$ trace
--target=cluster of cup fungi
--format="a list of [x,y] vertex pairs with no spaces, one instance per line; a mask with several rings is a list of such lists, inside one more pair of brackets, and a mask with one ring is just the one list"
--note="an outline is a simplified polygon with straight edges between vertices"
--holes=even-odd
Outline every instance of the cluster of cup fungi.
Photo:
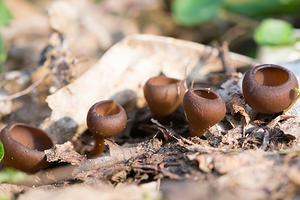
[[[145,98],[154,118],[161,120],[173,113],[178,107],[182,103],[189,125],[191,136],[201,136],[211,127],[222,120],[226,112],[226,107],[222,98],[215,92],[209,89],[203,88],[194,88],[186,89],[184,81],[164,76],[156,76],[148,80],[145,84],[143,89]],[[272,114],[280,112],[289,107],[297,97],[297,93],[294,88],[298,88],[298,83],[296,78],[292,72],[285,68],[277,65],[265,64],[250,69],[245,75],[242,84],[242,90],[245,101],[254,110],[259,113]],[[51,165],[46,160],[44,150],[54,147],[55,143],[47,133],[34,127],[24,124],[17,123],[8,126],[3,129],[0,134],[0,139],[3,144],[5,153],[3,160],[3,165],[18,169],[28,173],[33,173]],[[127,116],[123,107],[112,100],[104,100],[93,105],[89,110],[87,116],[87,124],[88,128],[95,138],[95,147],[89,158],[97,157],[105,150],[104,139],[115,135],[120,132],[125,128],[127,121]]]

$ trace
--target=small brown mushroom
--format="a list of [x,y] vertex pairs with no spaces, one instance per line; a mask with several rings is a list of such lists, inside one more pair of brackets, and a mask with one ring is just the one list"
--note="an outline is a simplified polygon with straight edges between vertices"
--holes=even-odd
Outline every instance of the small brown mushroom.
[[298,82],[295,76],[292,72],[285,68],[281,66],[270,64],[266,64],[264,65],[260,65],[251,69],[245,74],[242,85],[243,93],[246,103],[259,113],[272,114],[280,112],[287,108],[294,101],[297,96],[297,93],[294,88],[298,88]]
[[19,123],[15,123],[7,126],[1,131],[0,135],[0,139],[3,144],[4,150],[4,154],[3,163],[5,166],[15,168],[22,171],[29,173],[33,173],[37,171],[50,165],[46,160],[46,156],[44,150],[54,147],[54,141],[49,137],[47,133],[41,130],[31,126],[24,124]]
[[157,76],[149,79],[145,84],[143,89],[144,91],[144,95],[150,109],[156,118],[160,120],[167,116],[171,114],[177,109],[181,102],[183,98],[184,93],[186,89],[184,81],[173,78],[171,78],[164,76]]
[[122,131],[126,126],[127,120],[127,116],[125,111],[122,106],[116,103],[112,100],[105,100],[97,103],[92,106],[89,110],[87,116],[87,125],[89,129],[93,134],[95,138],[95,146],[93,151],[90,157],[95,157],[101,154],[105,150],[104,141],[105,138],[111,137]]
[[197,136],[201,137],[209,128],[217,123],[222,120],[225,115],[226,111],[225,103],[221,97],[215,92],[209,89],[200,88],[196,89],[190,89],[185,93],[183,101],[183,106],[189,123],[191,136]]

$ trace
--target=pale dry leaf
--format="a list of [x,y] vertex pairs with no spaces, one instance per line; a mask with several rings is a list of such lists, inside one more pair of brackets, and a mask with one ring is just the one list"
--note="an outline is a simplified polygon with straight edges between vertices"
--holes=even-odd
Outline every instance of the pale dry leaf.
[[238,127],[231,129],[222,137],[222,143],[231,145],[236,144],[238,144],[238,139],[242,137],[243,135],[243,128],[240,124]]

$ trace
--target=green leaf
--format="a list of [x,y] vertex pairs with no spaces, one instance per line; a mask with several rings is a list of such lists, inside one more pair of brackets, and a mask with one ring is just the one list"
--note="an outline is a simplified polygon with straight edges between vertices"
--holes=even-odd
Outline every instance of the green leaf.
[[268,46],[283,45],[291,44],[295,41],[292,38],[292,36],[293,26],[290,24],[284,21],[276,19],[267,19],[262,21],[262,22],[257,28],[254,33],[254,40],[260,45],[270,45]]
[[290,14],[299,12],[300,5],[300,1],[298,0],[226,0],[224,6],[228,11],[251,17],[265,17],[269,16],[276,15]]
[[223,4],[223,0],[174,0],[172,5],[172,9],[175,20],[180,24],[185,25],[190,25],[190,26],[202,24],[210,21],[213,20],[218,17],[219,12]]
[[1,36],[1,33],[0,36],[0,73],[2,70],[2,65],[5,61],[7,56],[3,40]]
[[4,149],[2,144],[0,141],[0,163],[2,161],[4,154]]
[[13,17],[11,13],[7,7],[4,3],[3,0],[0,0],[0,26],[4,26],[8,25],[11,19],[13,19]]
[[3,182],[11,182],[15,183],[20,182],[24,180],[25,180],[27,175],[24,173],[20,171],[14,169],[8,168],[4,169],[4,170],[0,172],[0,183]]

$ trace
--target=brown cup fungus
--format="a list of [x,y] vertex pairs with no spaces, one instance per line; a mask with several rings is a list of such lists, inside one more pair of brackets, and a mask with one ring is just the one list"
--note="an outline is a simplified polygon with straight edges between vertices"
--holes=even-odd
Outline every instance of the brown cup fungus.
[[0,139],[3,144],[4,150],[4,156],[2,161],[5,166],[10,167],[29,173],[33,173],[37,171],[50,165],[46,160],[46,156],[44,150],[54,147],[54,142],[47,134],[47,133],[39,129],[20,123],[10,125],[6,126],[0,133]]
[[295,76],[292,72],[285,68],[281,66],[270,64],[266,64],[255,67],[251,69],[245,74],[242,85],[243,95],[247,104],[251,107],[256,111],[260,113],[268,114],[272,114],[280,112],[287,108],[294,101],[297,96],[297,93],[294,88],[298,88],[298,82]]
[[183,107],[185,111],[189,124],[190,128],[190,136],[196,136],[201,137],[209,128],[217,123],[222,120],[225,115],[226,111],[225,103],[221,97],[215,92],[211,90],[202,88],[190,89],[185,93],[183,100]]
[[144,96],[147,102],[150,109],[154,115],[155,118],[161,120],[165,117],[171,114],[177,109],[181,102],[183,98],[184,93],[186,89],[184,81],[173,78],[171,78],[164,76],[157,76],[149,79],[145,84],[143,89],[144,91]]
[[90,157],[95,157],[101,154],[105,150],[104,139],[115,135],[123,130],[126,126],[127,120],[127,116],[125,111],[122,106],[116,103],[112,100],[105,100],[97,103],[92,106],[89,110],[87,116],[87,125],[89,129],[95,137],[95,146],[93,151]]

